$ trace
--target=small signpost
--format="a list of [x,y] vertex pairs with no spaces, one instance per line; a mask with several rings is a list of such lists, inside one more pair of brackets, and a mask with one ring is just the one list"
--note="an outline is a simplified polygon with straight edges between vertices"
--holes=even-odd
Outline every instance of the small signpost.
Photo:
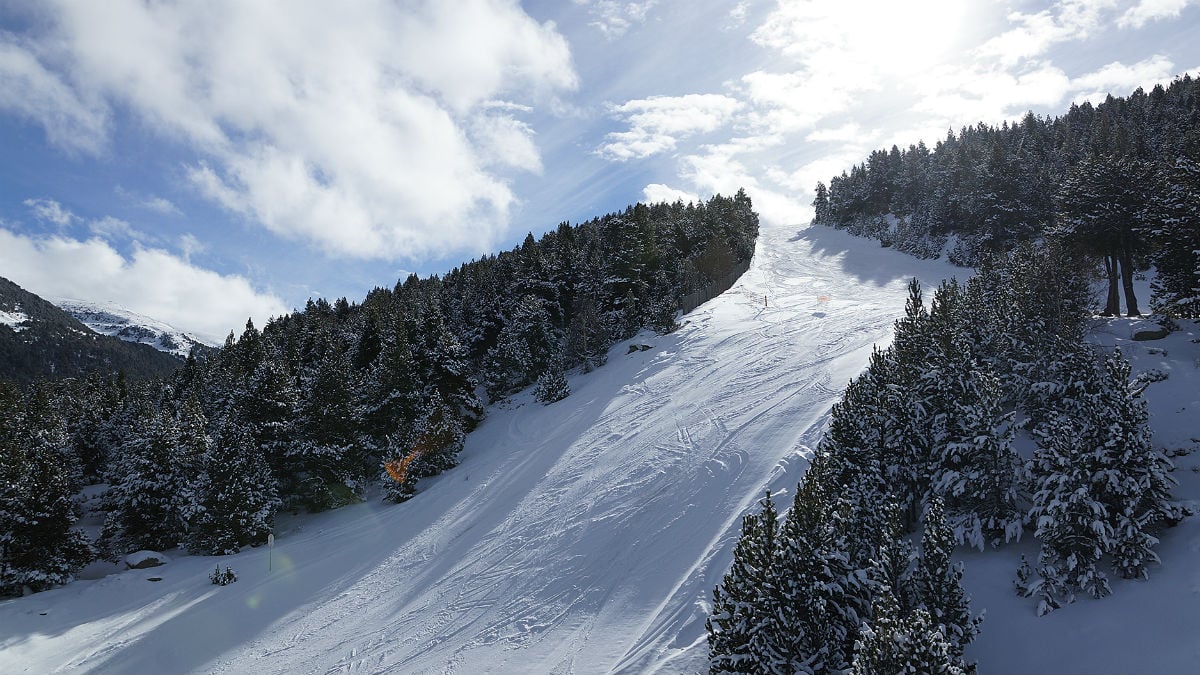
[[267,541],[269,549],[269,571],[273,570],[272,569],[273,563],[273,555],[274,537],[273,533],[269,533],[268,536]]

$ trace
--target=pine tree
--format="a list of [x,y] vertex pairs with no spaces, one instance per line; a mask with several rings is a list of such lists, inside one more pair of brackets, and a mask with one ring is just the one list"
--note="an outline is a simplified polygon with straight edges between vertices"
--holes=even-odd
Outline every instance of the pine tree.
[[195,553],[214,555],[235,553],[245,546],[264,543],[273,526],[275,513],[280,505],[275,482],[263,455],[248,432],[235,423],[226,421],[220,428],[204,462],[204,472],[196,488],[198,509],[188,539],[188,549]]
[[714,590],[712,611],[706,623],[708,635],[710,675],[766,672],[767,664],[776,659],[767,653],[772,645],[769,636],[763,635],[763,625],[772,608],[767,603],[774,572],[776,549],[776,526],[774,508],[769,497],[762,501],[763,512],[748,515],[743,518],[742,533],[735,548],[733,564],[721,583]]
[[187,516],[192,501],[190,484],[195,477],[188,474],[189,458],[182,455],[180,448],[180,431],[177,419],[169,409],[155,410],[148,405],[142,405],[138,429],[133,431],[109,470],[110,487],[105,499],[108,513],[105,524],[104,539],[128,550],[150,549],[160,551],[177,547],[187,530]]
[[952,563],[955,539],[945,517],[941,501],[936,498],[931,500],[926,515],[920,555],[912,577],[918,606],[927,612],[931,622],[944,637],[949,646],[949,654],[960,664],[964,650],[978,635],[983,616],[971,617],[969,601],[961,585],[963,570],[962,563]]
[[1160,561],[1153,548],[1159,541],[1152,533],[1162,522],[1172,523],[1182,519],[1182,508],[1171,496],[1172,487],[1178,483],[1171,475],[1173,464],[1165,454],[1151,445],[1146,403],[1129,389],[1130,366],[1118,349],[1104,361],[1103,379],[1106,407],[1104,413],[1108,423],[1103,430],[1109,465],[1103,480],[1113,529],[1113,542],[1108,552],[1112,554],[1115,569],[1123,578],[1147,578],[1146,563]]
[[861,608],[852,601],[862,582],[850,567],[848,556],[838,545],[827,513],[826,492],[814,473],[807,475],[798,486],[792,507],[787,514],[778,541],[779,549],[775,584],[780,597],[778,618],[783,672],[829,673],[843,669],[862,618]]
[[1142,217],[1147,223],[1148,235],[1154,245],[1151,255],[1156,271],[1152,289],[1154,293],[1152,308],[1157,312],[1179,318],[1200,318],[1200,162],[1182,155],[1159,169],[1155,198],[1148,203]]
[[897,602],[890,592],[884,591],[876,601],[873,621],[865,629],[856,647],[852,675],[896,675],[908,673],[926,675],[962,675],[968,671],[960,666],[952,644],[946,638],[941,629],[925,610],[919,608],[904,617]]
[[94,552],[86,537],[74,527],[77,521],[76,507],[72,499],[74,492],[66,466],[61,461],[61,449],[56,447],[52,436],[36,426],[45,420],[31,419],[21,409],[18,395],[0,382],[0,595],[21,594],[24,589],[39,591],[71,581],[74,573],[94,558]]
[[1019,488],[1024,466],[1012,446],[1011,414],[1002,413],[999,380],[972,357],[970,347],[961,339],[955,341],[950,353],[938,355],[939,366],[928,375],[937,383],[936,406],[940,412],[932,420],[937,447],[932,484],[933,490],[945,500],[948,519],[957,541],[982,550],[987,543],[995,545],[1020,538],[1025,520],[1019,506]]
[[1097,465],[1095,449],[1090,442],[1086,421],[1060,415],[1049,421],[1042,432],[1035,458],[1035,486],[1031,516],[1036,524],[1035,536],[1043,543],[1038,568],[1043,581],[1034,590],[1043,596],[1039,614],[1059,606],[1061,600],[1073,603],[1077,589],[1099,598],[1111,592],[1106,576],[1096,567],[1106,548],[1111,548],[1114,535],[1107,507],[1095,490],[1092,477],[1101,467]]
[[539,377],[534,392],[535,399],[547,405],[566,398],[570,393],[570,388],[565,376],[561,360],[557,358],[549,369]]

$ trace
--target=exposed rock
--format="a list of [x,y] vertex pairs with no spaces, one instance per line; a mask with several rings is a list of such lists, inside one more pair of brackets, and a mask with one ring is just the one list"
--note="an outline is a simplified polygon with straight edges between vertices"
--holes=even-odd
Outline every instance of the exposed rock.
[[1132,336],[1132,340],[1137,341],[1147,341],[1163,339],[1169,335],[1170,330],[1164,327],[1160,327],[1156,329],[1142,330],[1135,331]]
[[170,561],[169,557],[164,554],[158,552],[146,550],[142,550],[128,555],[125,559],[126,566],[130,569],[143,569],[155,567],[163,565]]

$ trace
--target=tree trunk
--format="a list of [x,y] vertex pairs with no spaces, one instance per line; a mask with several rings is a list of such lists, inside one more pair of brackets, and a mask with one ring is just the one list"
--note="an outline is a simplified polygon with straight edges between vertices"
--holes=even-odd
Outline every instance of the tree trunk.
[[1118,284],[1118,268],[1117,257],[1113,255],[1106,255],[1104,260],[1108,281],[1108,289],[1106,306],[1102,314],[1104,316],[1118,316],[1120,313],[1120,296]]
[[1121,252],[1121,275],[1127,307],[1127,317],[1140,316],[1140,314],[1133,286],[1133,270],[1132,253],[1127,250]]

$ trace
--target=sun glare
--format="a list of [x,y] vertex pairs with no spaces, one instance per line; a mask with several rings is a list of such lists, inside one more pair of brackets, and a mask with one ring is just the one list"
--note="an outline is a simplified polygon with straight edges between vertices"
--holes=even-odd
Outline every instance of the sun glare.
[[844,25],[848,27],[848,47],[854,58],[867,62],[882,74],[901,77],[919,74],[952,58],[954,46],[959,38],[967,3],[951,0],[908,2],[850,2],[843,5]]

